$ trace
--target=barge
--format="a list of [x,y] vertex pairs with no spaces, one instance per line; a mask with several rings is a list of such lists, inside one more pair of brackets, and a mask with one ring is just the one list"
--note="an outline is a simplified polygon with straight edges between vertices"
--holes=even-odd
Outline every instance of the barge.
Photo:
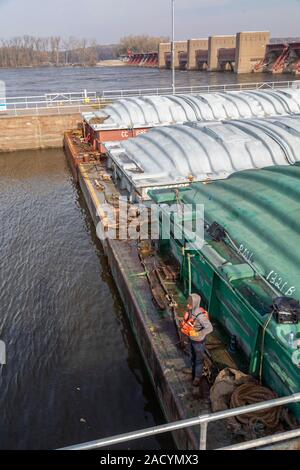
[[[153,293],[141,262],[139,246],[135,241],[109,239],[103,240],[103,247],[109,263],[111,271],[126,311],[130,324],[161,406],[167,420],[178,420],[193,417],[210,409],[206,400],[199,400],[193,397],[191,384],[189,378],[181,371],[187,364],[187,358],[181,347],[177,332],[174,326],[173,312],[168,308],[162,311],[153,300]],[[78,165],[78,181],[96,229],[99,229],[99,223],[105,225],[106,215],[104,210],[107,200],[113,201],[115,195],[119,193],[118,189],[108,177],[109,173],[104,162],[82,164]],[[208,443],[209,447],[214,448],[235,443],[231,434],[227,433],[224,423],[212,423]],[[173,436],[178,448],[184,450],[194,450],[198,448],[199,438],[199,432],[192,430],[176,431]],[[211,339],[212,345],[217,344],[218,348],[212,351],[223,365],[232,368],[237,368],[236,359],[231,357],[228,351],[227,344],[222,342],[216,331]],[[172,292],[172,297],[178,306],[177,311],[183,314],[187,299],[177,287],[176,276],[168,281],[168,291]],[[70,134],[65,135],[65,147],[70,149],[67,154],[69,159],[73,152],[76,159],[76,148]],[[176,270],[162,259],[161,264],[171,272]],[[99,182],[102,186],[99,191]]]
[[236,91],[196,94],[134,97],[120,99],[98,112],[83,113],[83,119],[84,135],[93,147],[94,151],[105,153],[104,143],[110,141],[121,141],[136,137],[147,132],[152,128],[188,122],[196,122],[232,119],[257,118],[280,115],[300,113],[300,89],[295,87],[284,89],[261,89],[245,91]]
[[[164,212],[169,205],[174,206],[179,198],[182,204],[203,204],[205,208],[205,234],[203,246],[197,247],[186,238],[179,239],[161,240],[161,249],[172,253],[182,268],[182,275],[205,300],[212,319],[224,326],[229,335],[236,336],[239,346],[248,357],[250,373],[272,388],[280,396],[287,396],[300,391],[300,286],[299,255],[300,231],[298,215],[300,211],[300,163],[287,166],[276,166],[258,170],[249,170],[236,173],[231,178],[206,185],[195,183],[188,188],[180,189],[177,194],[167,189],[153,191],[151,195],[153,200],[162,206]],[[300,405],[293,405],[293,412],[300,422]],[[190,248],[185,252],[186,243]]]
[[[220,160],[219,169],[224,181],[215,181],[212,172],[199,171],[197,179],[187,174],[184,181],[165,181],[158,176],[147,179],[141,192],[139,184],[145,171],[136,154],[131,155],[140,168],[137,172],[122,150],[113,154],[115,148],[126,143],[111,143],[106,145],[109,157],[98,154],[75,132],[65,134],[65,147],[68,160],[77,177],[106,255],[138,345],[166,418],[171,421],[189,418],[211,411],[209,399],[211,386],[222,371],[241,371],[242,377],[249,377],[249,372],[258,377],[261,368],[263,383],[274,389],[278,394],[299,391],[298,365],[290,365],[285,342],[290,340],[290,326],[284,325],[277,328],[270,314],[271,295],[269,283],[278,282],[275,271],[265,282],[261,267],[254,269],[251,249],[255,251],[257,240],[253,237],[253,247],[247,245],[246,240],[239,240],[245,249],[232,253],[224,240],[215,240],[210,229],[215,227],[217,235],[226,230],[230,238],[231,226],[239,216],[237,207],[230,216],[231,200],[238,206],[242,201],[241,212],[247,219],[251,188],[240,198],[234,187],[216,198],[220,207],[213,206],[215,190],[221,192],[223,185],[240,177],[242,186],[253,182],[253,173],[261,185],[256,189],[263,196],[255,202],[266,210],[259,220],[265,231],[269,229],[268,209],[263,192],[270,187],[264,171],[274,171],[274,182],[282,174],[291,173],[291,179],[287,185],[283,179],[280,196],[286,191],[294,191],[298,182],[297,148],[299,136],[299,118],[284,117],[245,125],[255,128],[259,135],[254,138],[266,149],[266,141],[262,140],[262,132],[269,141],[268,152],[273,157],[266,162],[264,153],[259,168],[269,165],[269,170],[256,169],[255,162],[245,168],[237,167],[238,153],[232,160],[232,169],[228,173]],[[205,250],[194,252],[185,251],[171,239],[166,244],[161,233],[155,241],[143,239],[139,236],[135,239],[122,239],[119,232],[124,226],[127,234],[129,219],[123,220],[121,214],[122,201],[130,201],[134,209],[129,221],[134,223],[139,214],[133,203],[152,200],[157,203],[181,205],[185,197],[193,202],[200,191],[200,200],[211,205],[209,222],[206,227]],[[202,294],[214,322],[214,333],[208,338],[205,363],[206,396],[200,399],[193,394],[191,382],[183,371],[188,363],[185,341],[177,327],[184,314],[188,294],[192,289]],[[228,423],[218,422],[210,425],[207,447],[213,449],[240,442],[241,434],[236,434],[227,428]],[[184,450],[199,449],[199,432],[195,429],[176,431],[174,437],[177,447]],[[286,429],[295,424],[291,415],[285,411],[271,431]],[[127,143],[145,148],[144,135]],[[293,192],[291,214],[300,209]],[[229,212],[223,219],[217,217],[224,203]],[[298,340],[300,330],[297,322],[293,324],[294,339]],[[177,143],[178,147],[183,132],[188,132],[194,127],[182,126]],[[113,207],[116,218],[112,222],[108,216],[107,207]],[[215,165],[216,148],[211,146],[210,162]],[[261,362],[261,334],[263,330],[265,353]],[[106,237],[105,232],[112,228],[117,234],[116,238]],[[162,130],[152,130],[147,137],[147,142],[153,138]],[[282,218],[288,229],[293,225],[289,217]],[[269,247],[271,257],[278,248],[275,243]],[[271,205],[272,223],[278,212]],[[298,440],[289,443],[289,448],[298,448]],[[224,123],[211,123],[212,133],[215,126],[228,126]],[[178,155],[172,163],[176,170],[180,160]],[[79,162],[85,144],[85,161]],[[279,344],[274,352],[272,341],[277,341],[277,333]],[[182,152],[183,161],[190,161],[187,153]],[[290,373],[293,387],[285,380]],[[128,178],[129,168],[137,178]],[[299,415],[298,407],[292,410],[298,419]],[[227,144],[234,146],[234,139],[228,139]],[[176,132],[176,129],[166,128],[165,132]],[[244,318],[238,313],[243,306]],[[268,370],[269,356],[273,367]],[[235,336],[237,347],[231,347]],[[244,170],[234,175],[228,176],[238,170]],[[277,370],[282,365],[281,377]],[[284,313],[278,307],[278,314]],[[296,243],[296,233],[292,232]]]
[[114,179],[119,187],[126,189],[131,202],[145,202],[148,198],[148,192],[150,188],[188,185],[192,182],[208,182],[226,178],[238,171],[249,169],[261,168],[274,165],[288,165],[293,164],[300,159],[299,153],[300,143],[300,115],[264,119],[236,120],[208,123],[190,123],[155,129],[145,136],[120,142],[109,142],[105,144],[108,158],[108,167],[113,171]]

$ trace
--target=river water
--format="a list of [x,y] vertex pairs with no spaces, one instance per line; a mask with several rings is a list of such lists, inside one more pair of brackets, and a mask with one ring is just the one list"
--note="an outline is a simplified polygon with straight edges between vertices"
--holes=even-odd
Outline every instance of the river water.
[[[166,70],[150,69],[135,67],[90,67],[80,68],[58,68],[20,69],[16,70],[10,69],[0,69],[0,79],[5,82],[8,96],[28,96],[44,94],[51,92],[55,93],[60,92],[77,92],[86,89],[91,92],[101,92],[102,90],[135,89],[157,87],[170,87],[171,81],[171,70]],[[176,78],[177,86],[214,85],[229,83],[233,83],[267,81],[294,80],[296,76],[287,74],[283,75],[274,75],[267,73],[238,75],[229,72],[221,73],[196,72],[188,71],[176,71]]]
[[[5,342],[7,350],[7,364],[0,369],[0,449],[35,449],[54,448],[134,430],[164,422],[156,399],[131,332],[99,242],[95,238],[93,226],[81,194],[74,184],[62,150],[50,150],[0,155],[0,339]],[[170,447],[172,442],[153,439],[131,444],[132,449]]]
[[[0,154],[0,340],[5,342],[7,350],[7,364],[0,367],[0,449],[34,449],[55,448],[150,426],[164,422],[158,403],[124,313],[122,305],[82,197],[74,183],[62,150]],[[0,70],[0,80],[5,80],[9,96],[32,95],[54,92],[129,88],[162,87],[169,86],[171,77],[170,71],[126,68],[81,68]],[[192,85],[230,83],[235,81],[274,80],[273,75],[237,76],[229,73],[213,74],[194,72],[177,72],[177,85]],[[143,442],[136,442],[123,447],[150,449],[171,448],[173,443],[165,438],[153,438]],[[288,80],[295,77],[283,76]]]

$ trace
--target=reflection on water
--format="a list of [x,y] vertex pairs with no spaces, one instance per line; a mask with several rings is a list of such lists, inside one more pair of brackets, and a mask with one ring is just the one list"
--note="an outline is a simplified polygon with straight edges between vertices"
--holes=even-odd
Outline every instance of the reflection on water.
[[[7,349],[7,365],[0,368],[0,449],[31,449],[54,448],[134,430],[163,422],[160,410],[125,316],[100,245],[95,238],[93,228],[81,195],[74,185],[62,150],[53,150],[0,155],[0,339],[5,341]],[[171,441],[153,439],[128,445],[132,448],[150,448],[171,447]]]

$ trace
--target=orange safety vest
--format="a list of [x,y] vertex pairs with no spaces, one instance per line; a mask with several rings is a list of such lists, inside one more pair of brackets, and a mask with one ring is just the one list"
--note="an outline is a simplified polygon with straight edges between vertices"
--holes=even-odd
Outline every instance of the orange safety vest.
[[84,139],[86,143],[89,143],[91,140],[91,135],[89,132],[88,135],[84,138],[86,139]]
[[194,337],[198,336],[198,332],[196,331],[195,330],[194,325],[195,327],[195,322],[197,318],[200,314],[204,314],[209,320],[209,315],[207,311],[204,309],[200,307],[200,311],[199,313],[194,319],[190,318],[190,316],[188,312],[186,312],[184,316],[184,320],[181,323],[180,327],[183,334],[189,337]]

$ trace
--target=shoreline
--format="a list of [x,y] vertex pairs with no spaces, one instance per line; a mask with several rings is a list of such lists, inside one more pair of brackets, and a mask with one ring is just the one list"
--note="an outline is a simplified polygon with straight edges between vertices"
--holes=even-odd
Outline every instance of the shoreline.
[[109,60],[104,60],[97,63],[93,65],[82,65],[84,64],[76,65],[65,64],[55,65],[26,65],[14,67],[4,67],[0,66],[0,71],[3,70],[10,70],[33,69],[56,69],[67,68],[71,69],[75,68],[87,68],[110,67],[122,67],[127,65],[127,63],[117,59],[111,59]]
[[95,66],[96,67],[123,67],[128,65],[127,63],[121,60],[115,59],[111,60],[106,60],[98,62]]

